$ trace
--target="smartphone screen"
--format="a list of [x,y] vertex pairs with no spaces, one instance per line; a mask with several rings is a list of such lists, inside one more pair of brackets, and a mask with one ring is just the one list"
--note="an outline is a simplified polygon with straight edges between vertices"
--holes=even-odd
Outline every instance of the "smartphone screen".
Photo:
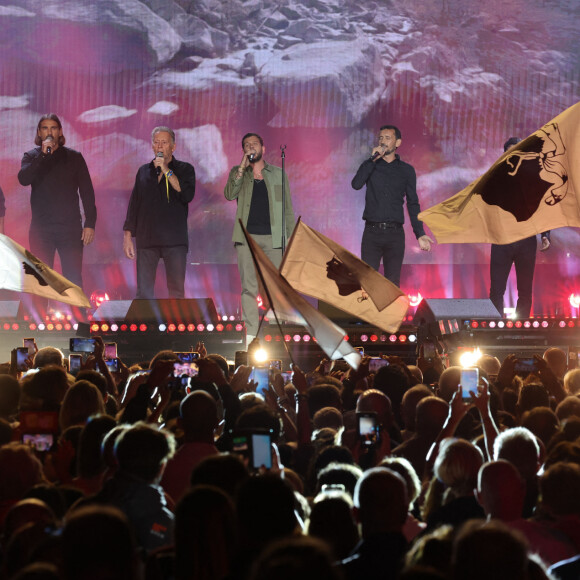
[[271,437],[269,433],[253,433],[251,436],[252,446],[252,467],[255,469],[259,469],[263,467],[270,470],[272,466],[271,443]]
[[199,353],[195,352],[176,352],[175,354],[182,363],[191,363],[199,358]]
[[385,359],[378,357],[372,357],[370,361],[369,362],[369,372],[374,373],[376,373],[378,370],[384,366],[388,366],[389,365],[389,361]]
[[34,355],[36,351],[35,344],[35,339],[33,338],[24,338],[23,341],[23,347],[27,348],[28,350],[29,355]]
[[254,367],[250,376],[250,380],[257,382],[256,392],[263,396],[266,390],[267,391],[269,387],[269,367]]
[[82,338],[76,337],[70,339],[70,346],[69,350],[72,352],[94,353],[95,338]]
[[278,359],[271,359],[269,362],[269,368],[272,370],[276,370],[281,372],[282,368],[282,361]]
[[79,371],[81,370],[83,358],[81,354],[69,354],[69,371],[71,375],[76,376]]
[[378,432],[377,417],[376,413],[357,413],[358,434],[363,445],[368,446],[376,444],[378,437]]
[[196,363],[192,362],[175,362],[174,365],[174,371],[173,373],[174,377],[180,377],[184,376],[195,377],[198,373],[198,367]]
[[518,359],[514,366],[514,373],[531,373],[537,371],[537,366],[536,362],[534,358],[528,358],[524,359]]
[[39,434],[22,434],[22,443],[30,445],[35,448],[36,451],[41,452],[45,452],[50,450],[53,445],[54,441],[54,437],[52,433],[43,433]]
[[476,396],[478,392],[477,388],[479,381],[479,368],[465,368],[461,370],[461,376],[460,383],[462,387],[463,397],[464,402],[470,402],[471,398],[470,394],[471,392]]
[[27,361],[29,357],[29,353],[28,348],[24,347],[18,347],[16,350],[16,368],[18,372],[24,372],[28,370]]
[[432,342],[427,341],[423,343],[423,358],[426,359],[432,359],[436,357],[436,351],[435,346],[433,342]]
[[111,360],[117,358],[117,344],[113,342],[108,342],[110,343],[105,343],[104,354],[105,359],[107,360]]
[[115,357],[116,358],[109,359],[105,361],[108,368],[110,372],[118,372],[119,370],[119,359]]

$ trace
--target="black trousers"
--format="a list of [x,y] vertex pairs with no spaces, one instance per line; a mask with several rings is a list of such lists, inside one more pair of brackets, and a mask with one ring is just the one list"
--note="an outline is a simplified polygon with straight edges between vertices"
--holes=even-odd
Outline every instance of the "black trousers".
[[516,308],[516,314],[518,318],[526,318],[530,316],[532,303],[533,280],[536,258],[537,241],[535,235],[513,243],[502,245],[492,244],[490,262],[490,300],[502,315],[504,305],[503,298],[506,290],[507,282],[512,265],[515,265],[517,284],[518,298]]
[[60,229],[53,229],[31,226],[29,237],[30,252],[50,267],[54,268],[55,253],[58,252],[61,263],[63,276],[75,284],[82,288],[82,261],[83,255],[82,228]]
[[171,247],[137,248],[136,263],[137,261],[137,293],[136,298],[141,299],[151,299],[155,298],[154,290],[156,274],[159,261],[163,259],[165,267],[168,292],[170,298],[184,298],[184,286],[186,270],[186,258],[188,250],[187,246],[175,246]]
[[389,227],[383,229],[378,226],[367,223],[366,222],[361,244],[361,259],[376,270],[378,270],[382,258],[384,270],[384,276],[399,287],[401,270],[403,262],[405,249],[405,234],[402,224],[389,224]]

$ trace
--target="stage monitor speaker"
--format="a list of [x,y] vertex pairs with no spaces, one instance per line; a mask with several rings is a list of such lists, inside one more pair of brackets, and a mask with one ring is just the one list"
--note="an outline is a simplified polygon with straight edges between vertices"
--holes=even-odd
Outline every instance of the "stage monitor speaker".
[[20,307],[21,304],[19,300],[14,301],[0,301],[0,319],[17,319],[22,313]]
[[219,320],[213,300],[209,298],[197,298],[195,299],[137,299],[133,300],[125,317],[125,321],[133,323],[172,323],[217,324]]
[[356,324],[363,322],[359,318],[352,314],[350,314],[323,301],[318,300],[318,311],[334,322],[341,325]]
[[98,321],[124,321],[131,305],[132,300],[111,300],[109,301],[104,301],[93,314],[93,320]]
[[413,321],[415,325],[430,323],[441,320],[452,320],[450,319],[464,320],[477,318],[488,319],[498,319],[502,317],[493,304],[490,299],[423,299],[416,311]]

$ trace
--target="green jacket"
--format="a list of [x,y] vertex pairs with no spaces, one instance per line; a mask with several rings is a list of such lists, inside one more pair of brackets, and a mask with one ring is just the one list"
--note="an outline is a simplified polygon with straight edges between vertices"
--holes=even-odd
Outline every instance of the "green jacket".
[[[239,223],[239,219],[246,227],[249,215],[254,182],[252,170],[249,166],[241,180],[235,181],[238,166],[234,166],[231,170],[224,190],[224,194],[227,200],[237,200],[237,209],[232,240],[236,243],[245,243],[244,235]],[[268,193],[271,230],[273,247],[278,248],[282,246],[282,172],[281,168],[266,163],[262,172]],[[285,179],[285,187],[286,207],[285,211],[286,231],[286,241],[288,241],[292,233],[295,223],[288,179],[286,174]]]

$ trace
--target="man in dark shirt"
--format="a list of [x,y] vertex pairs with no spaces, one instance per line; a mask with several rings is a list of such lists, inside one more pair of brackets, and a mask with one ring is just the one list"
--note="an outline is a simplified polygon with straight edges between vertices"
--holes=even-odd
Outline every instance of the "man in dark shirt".
[[288,180],[285,175],[285,206],[282,200],[282,172],[280,168],[266,163],[263,157],[265,150],[262,137],[254,133],[247,133],[242,140],[243,156],[239,166],[233,166],[224,190],[225,199],[238,201],[234,228],[233,239],[237,252],[242,289],[241,298],[242,311],[246,327],[246,341],[248,345],[257,334],[259,326],[259,314],[257,302],[258,287],[253,260],[238,220],[241,220],[245,227],[275,266],[279,268],[282,258],[282,238],[284,222],[285,240],[289,239],[295,223]]
[[380,128],[379,145],[372,150],[371,157],[362,163],[352,181],[352,188],[359,190],[366,184],[365,210],[362,217],[366,221],[361,246],[361,259],[378,271],[382,257],[385,277],[398,286],[400,285],[400,274],[404,256],[405,246],[403,203],[407,198],[407,208],[413,229],[422,251],[430,251],[433,240],[425,234],[422,223],[418,218],[420,207],[416,189],[416,176],[414,168],[401,160],[396,151],[401,143],[401,134],[398,128],[392,125],[386,125]]
[[[86,163],[81,153],[65,147],[65,139],[60,120],[56,114],[43,115],[38,124],[35,140],[36,148],[24,153],[18,177],[20,184],[24,186],[31,185],[31,201],[32,219],[29,235],[30,252],[51,267],[53,267],[55,252],[59,252],[63,275],[82,288],[82,264],[83,246],[93,243],[97,213],[93,186]],[[85,218],[83,227],[79,202],[79,194],[82,201]]]
[[[195,195],[195,171],[191,164],[177,160],[173,155],[176,147],[174,132],[168,127],[160,126],[152,130],[152,146],[155,157],[153,161],[139,168],[129,203],[124,229],[124,253],[130,259],[137,259],[137,298],[154,298],[154,289],[157,267],[160,259],[164,260],[169,298],[184,298],[184,287],[189,237],[187,225],[188,205]],[[132,237],[136,237],[136,252],[133,241]]]

